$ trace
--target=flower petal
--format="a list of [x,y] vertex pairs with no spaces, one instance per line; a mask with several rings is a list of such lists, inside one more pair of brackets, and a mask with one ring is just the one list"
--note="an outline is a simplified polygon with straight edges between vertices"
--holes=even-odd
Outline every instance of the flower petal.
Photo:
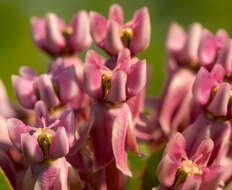
[[123,14],[123,10],[121,6],[117,4],[113,4],[110,6],[109,15],[109,19],[117,21],[121,26],[123,23],[124,18]]

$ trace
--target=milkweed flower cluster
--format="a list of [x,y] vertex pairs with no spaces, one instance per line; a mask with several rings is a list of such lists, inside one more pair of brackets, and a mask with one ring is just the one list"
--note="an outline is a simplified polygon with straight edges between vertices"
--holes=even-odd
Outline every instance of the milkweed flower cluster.
[[[0,165],[14,189],[22,190],[64,190],[73,189],[119,190],[124,189],[128,177],[132,176],[127,157],[129,150],[139,157],[147,157],[139,152],[137,144],[141,141],[149,146],[151,150],[156,149],[162,143],[166,144],[161,160],[153,175],[158,178],[160,185],[152,189],[158,190],[221,190],[229,183],[232,176],[230,168],[232,163],[231,154],[231,134],[232,100],[231,90],[232,74],[232,42],[226,31],[222,29],[218,30],[215,35],[198,23],[193,23],[187,32],[176,23],[171,24],[166,40],[167,62],[166,68],[167,78],[164,89],[159,97],[151,98],[146,97],[147,82],[149,70],[145,59],[140,60],[137,55],[147,49],[150,42],[151,28],[148,8],[144,7],[136,11],[130,21],[124,23],[123,9],[117,3],[110,6],[108,19],[95,11],[87,12],[82,10],[75,15],[70,23],[66,24],[63,20],[53,13],[46,14],[44,18],[31,18],[31,34],[34,44],[42,51],[50,56],[51,60],[47,72],[39,75],[31,68],[24,66],[19,69],[19,75],[12,75],[12,84],[19,104],[15,105],[11,103],[7,96],[4,86],[0,81]],[[105,53],[105,58],[94,50],[88,49],[92,42]],[[84,60],[78,56],[87,49]],[[149,113],[144,113],[147,106]]]

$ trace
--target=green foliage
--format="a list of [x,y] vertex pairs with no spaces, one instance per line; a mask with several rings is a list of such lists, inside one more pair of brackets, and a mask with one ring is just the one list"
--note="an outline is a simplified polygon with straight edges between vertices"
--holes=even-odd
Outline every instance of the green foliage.
[[1,168],[0,166],[0,190],[13,190],[13,189],[7,177],[4,172]]

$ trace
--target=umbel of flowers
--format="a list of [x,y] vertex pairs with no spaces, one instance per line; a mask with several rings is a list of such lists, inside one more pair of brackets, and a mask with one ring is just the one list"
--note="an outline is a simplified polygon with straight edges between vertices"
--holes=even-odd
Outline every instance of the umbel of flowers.
[[[153,168],[153,174],[160,182],[152,189],[161,190],[223,190],[232,180],[231,129],[232,107],[232,42],[226,31],[220,28],[215,35],[198,23],[193,23],[187,32],[176,23],[171,24],[166,41],[167,60],[166,69],[167,78],[163,91],[159,97],[146,98],[147,81],[149,70],[145,59],[140,59],[136,56],[147,49],[150,43],[151,27],[148,8],[144,7],[137,10],[130,21],[124,22],[123,10],[120,5],[114,4],[110,7],[108,19],[94,11],[87,12],[82,10],[75,15],[68,25],[54,13],[47,13],[43,19],[35,17],[31,18],[31,34],[34,44],[51,58],[47,71],[39,75],[31,68],[24,66],[19,69],[19,75],[12,75],[12,84],[19,104],[12,104],[8,98],[4,85],[0,81],[0,170],[4,171],[12,187],[17,190],[74,190],[78,189],[87,190],[120,190],[125,189],[127,181],[132,175],[127,156],[130,149],[136,156],[141,156],[137,146],[141,139],[149,148],[150,152],[143,159],[160,147],[161,143],[166,144],[162,157],[157,168]],[[105,54],[105,58],[94,50],[88,49],[92,42]],[[147,171],[136,173],[137,180],[141,181],[142,177]],[[78,56],[87,49],[84,60]],[[149,113],[143,108],[149,108]]]

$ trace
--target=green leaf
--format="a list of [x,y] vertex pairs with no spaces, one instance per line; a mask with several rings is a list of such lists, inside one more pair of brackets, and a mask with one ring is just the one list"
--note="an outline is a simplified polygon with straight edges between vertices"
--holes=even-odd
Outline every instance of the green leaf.
[[13,189],[7,177],[1,167],[0,168],[0,190],[13,190]]
[[162,146],[157,147],[153,153],[150,156],[147,161],[143,175],[142,179],[141,188],[139,189],[146,190],[150,190],[154,187],[158,186],[159,184],[159,182],[156,176],[156,169],[158,165],[159,164],[162,157],[163,151],[165,146],[164,145],[160,145]]

